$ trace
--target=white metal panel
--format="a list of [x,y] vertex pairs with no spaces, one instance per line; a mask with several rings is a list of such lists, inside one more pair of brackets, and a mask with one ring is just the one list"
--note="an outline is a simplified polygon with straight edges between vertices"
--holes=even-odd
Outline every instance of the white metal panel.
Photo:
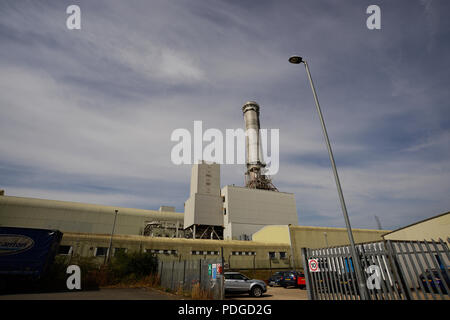
[[[240,235],[245,234],[250,235],[267,225],[289,225],[287,224],[298,225],[298,219],[294,194],[264,190],[253,189],[231,186],[227,186],[222,189],[222,195],[225,196],[225,206],[227,213],[225,220],[226,229],[231,224],[233,229],[231,234],[233,239],[239,239]],[[226,230],[225,235],[230,234]]]

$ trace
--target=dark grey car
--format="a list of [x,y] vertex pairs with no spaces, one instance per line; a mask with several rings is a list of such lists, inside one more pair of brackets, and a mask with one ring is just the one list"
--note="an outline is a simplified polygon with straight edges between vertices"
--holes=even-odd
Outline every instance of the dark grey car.
[[267,287],[264,281],[261,280],[251,279],[240,273],[236,272],[224,272],[225,280],[225,292],[230,293],[246,293],[246,292],[255,297],[259,297],[267,291]]

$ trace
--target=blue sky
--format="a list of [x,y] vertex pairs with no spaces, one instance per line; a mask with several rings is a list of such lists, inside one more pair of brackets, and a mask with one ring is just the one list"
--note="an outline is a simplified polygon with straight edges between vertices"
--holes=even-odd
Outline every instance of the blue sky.
[[[375,214],[385,229],[395,228],[450,210],[450,158],[450,22],[447,16],[450,6],[449,1],[182,1],[3,1],[0,6],[0,186],[8,195],[33,197],[152,209],[171,204],[180,212],[189,194],[190,165],[173,165],[169,155],[175,143],[170,141],[171,132],[179,127],[193,131],[193,120],[203,120],[203,128],[243,128],[242,105],[250,99],[261,104],[261,127],[280,129],[280,171],[273,178],[274,184],[282,191],[295,193],[300,225],[344,226],[328,156],[311,92],[303,66],[290,65],[287,60],[291,54],[300,54],[308,60],[328,129],[353,227],[376,228]],[[221,184],[243,185],[244,165],[223,165]],[[81,30],[67,30],[66,7],[75,3],[81,7]],[[373,3],[381,7],[381,30],[368,30],[366,8]]]

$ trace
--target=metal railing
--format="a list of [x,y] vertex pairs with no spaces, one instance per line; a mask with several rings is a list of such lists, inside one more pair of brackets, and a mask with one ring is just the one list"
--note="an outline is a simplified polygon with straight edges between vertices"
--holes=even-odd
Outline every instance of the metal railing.
[[181,290],[188,292],[192,290],[194,286],[198,284],[200,288],[209,292],[211,298],[216,299],[223,299],[223,285],[221,279],[222,275],[217,274],[215,278],[211,275],[210,265],[215,264],[221,264],[220,260],[185,260],[183,261],[159,261],[158,266],[158,274],[160,278],[160,285],[164,288],[174,291]]
[[357,254],[364,272],[364,286],[360,287],[357,282],[352,257],[349,246],[345,246],[315,249],[302,248],[302,257],[309,299],[314,300],[362,300],[361,288],[365,288],[367,298],[371,300],[420,300],[424,299],[443,300],[449,300],[450,253],[447,243],[440,239],[436,241],[400,241],[390,240],[356,245]]

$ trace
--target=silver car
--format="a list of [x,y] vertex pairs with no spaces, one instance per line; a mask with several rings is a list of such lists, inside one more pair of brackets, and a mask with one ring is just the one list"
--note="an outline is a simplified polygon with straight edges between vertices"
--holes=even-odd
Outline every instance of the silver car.
[[261,280],[251,279],[240,273],[236,272],[224,272],[225,280],[225,292],[229,293],[233,292],[234,293],[244,293],[246,292],[255,297],[261,297],[263,293],[267,292],[267,287],[264,281]]

